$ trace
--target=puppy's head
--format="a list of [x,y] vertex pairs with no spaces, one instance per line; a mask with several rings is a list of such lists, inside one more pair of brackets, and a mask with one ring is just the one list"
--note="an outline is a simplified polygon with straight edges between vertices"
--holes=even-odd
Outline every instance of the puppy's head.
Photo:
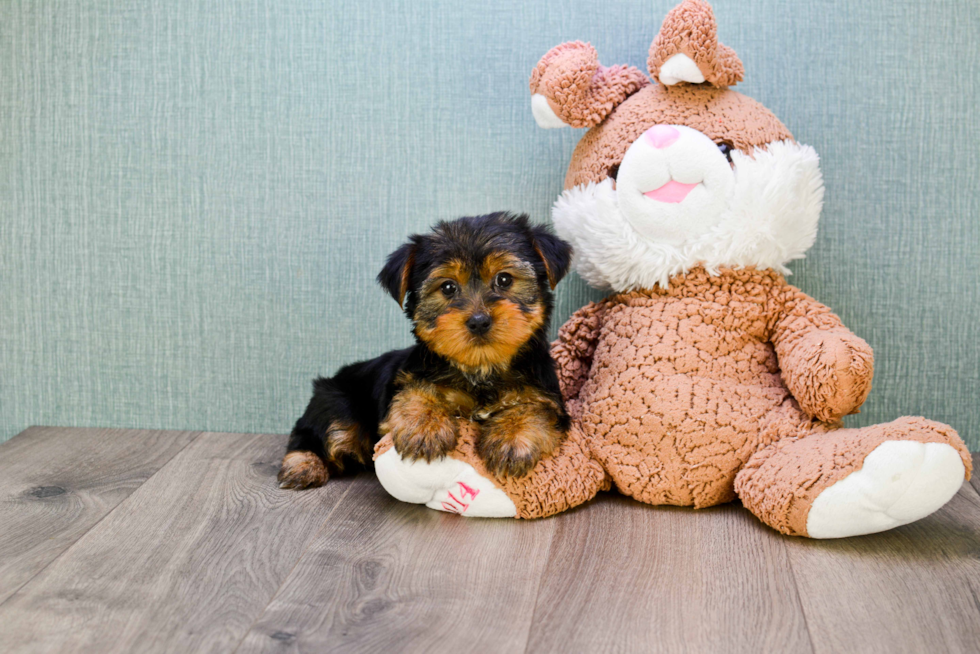
[[415,335],[434,351],[468,372],[484,374],[493,370],[506,369],[514,356],[534,335],[546,331],[552,306],[552,290],[568,269],[572,247],[558,238],[547,227],[531,224],[526,216],[496,213],[439,223],[429,234],[412,236],[408,242],[390,255],[377,280],[403,307],[413,322]]

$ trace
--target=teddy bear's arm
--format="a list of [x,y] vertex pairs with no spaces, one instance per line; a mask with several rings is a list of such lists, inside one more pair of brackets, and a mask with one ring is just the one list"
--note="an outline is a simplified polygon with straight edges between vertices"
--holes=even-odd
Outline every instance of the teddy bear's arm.
[[830,309],[792,286],[786,285],[776,289],[770,309],[772,323],[771,340],[775,349],[784,382],[806,413],[824,422],[836,423],[845,415],[856,413],[870,391],[873,374],[873,352],[865,341],[847,329]]
[[559,330],[557,340],[552,343],[551,354],[555,361],[562,395],[566,403],[576,399],[591,370],[592,359],[600,332],[603,319],[607,309],[607,301],[590,303],[574,313]]

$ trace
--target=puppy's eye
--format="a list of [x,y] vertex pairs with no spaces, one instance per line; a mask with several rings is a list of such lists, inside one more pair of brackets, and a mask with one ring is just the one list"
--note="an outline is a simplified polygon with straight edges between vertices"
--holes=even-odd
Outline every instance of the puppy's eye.
[[732,153],[735,147],[729,142],[725,141],[721,141],[716,144],[719,150],[726,158],[730,164],[732,161]]
[[495,284],[498,288],[505,289],[511,286],[513,282],[513,278],[510,274],[506,273],[499,273],[495,279]]
[[457,293],[458,287],[456,283],[451,281],[446,281],[441,284],[440,289],[444,296],[451,297]]

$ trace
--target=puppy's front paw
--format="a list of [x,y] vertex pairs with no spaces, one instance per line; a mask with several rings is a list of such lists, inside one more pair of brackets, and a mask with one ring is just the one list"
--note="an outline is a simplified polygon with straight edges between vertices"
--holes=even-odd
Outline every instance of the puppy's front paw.
[[287,453],[282,460],[281,468],[278,474],[279,488],[290,489],[300,490],[323,485],[330,478],[327,469],[320,457],[310,451],[293,451]]
[[479,454],[489,472],[495,476],[525,477],[543,457],[539,447],[525,439],[500,439],[496,437],[482,440],[479,447]]
[[450,422],[428,421],[417,432],[403,429],[391,429],[392,437],[394,446],[399,455],[408,460],[424,460],[428,462],[445,456],[455,448],[457,438],[455,428]]
[[403,458],[409,460],[424,460],[428,462],[443,457],[455,448],[458,432],[458,422],[432,399],[418,393],[404,392],[396,396],[385,421],[378,430],[382,435],[390,433],[397,453]]
[[523,477],[529,473],[543,457],[551,453],[559,445],[565,433],[556,427],[553,415],[532,405],[522,405],[497,413],[484,424],[477,449],[488,471],[497,476]]

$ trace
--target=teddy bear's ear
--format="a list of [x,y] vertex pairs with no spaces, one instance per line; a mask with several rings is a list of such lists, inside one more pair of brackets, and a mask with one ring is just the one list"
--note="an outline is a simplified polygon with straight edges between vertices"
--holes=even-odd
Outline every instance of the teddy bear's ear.
[[663,84],[669,86],[682,82],[696,84],[705,82],[717,87],[733,86],[743,79],[744,71],[743,64],[732,49],[718,42],[717,27],[711,6],[704,0],[685,0],[668,13],[649,51],[648,66],[651,75]]
[[631,94],[649,83],[645,75],[635,67],[619,66],[605,67],[600,65],[595,49],[589,44],[576,41],[562,44],[551,49],[539,62],[532,73],[530,80],[530,88],[532,95],[532,112],[538,125],[545,128],[562,127],[568,125],[575,127],[591,127],[600,123],[614,108]]

